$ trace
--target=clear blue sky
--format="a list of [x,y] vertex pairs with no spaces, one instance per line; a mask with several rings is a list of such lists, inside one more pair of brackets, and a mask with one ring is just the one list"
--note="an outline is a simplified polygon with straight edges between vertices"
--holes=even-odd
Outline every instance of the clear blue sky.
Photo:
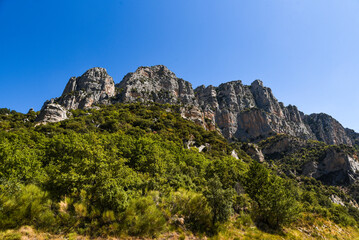
[[325,112],[336,118],[345,126],[359,131],[359,88],[359,0],[150,0],[21,0],[0,0],[0,106],[23,112],[27,112],[30,107],[39,110],[46,99],[60,96],[70,76],[79,76],[89,68],[97,66],[105,67],[116,82],[120,81],[126,73],[133,71],[139,66],[162,64],[166,65],[180,77],[191,82],[195,87],[202,84],[218,85],[223,82],[240,79],[247,84],[258,78],[271,88],[278,99],[286,104],[293,104],[306,113]]

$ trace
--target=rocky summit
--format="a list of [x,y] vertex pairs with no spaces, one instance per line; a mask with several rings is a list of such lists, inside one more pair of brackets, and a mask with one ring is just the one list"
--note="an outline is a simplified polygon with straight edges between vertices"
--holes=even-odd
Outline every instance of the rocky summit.
[[62,121],[67,118],[68,110],[93,108],[97,105],[105,105],[117,103],[148,102],[175,104],[179,105],[182,117],[189,119],[210,130],[217,130],[226,138],[230,140],[253,141],[259,141],[278,133],[285,134],[307,140],[309,139],[322,141],[328,144],[333,144],[337,145],[344,144],[351,146],[359,142],[359,134],[350,129],[346,129],[337,121],[326,113],[306,115],[292,105],[286,106],[275,98],[270,88],[264,86],[262,81],[256,80],[249,86],[244,84],[240,81],[233,81],[221,84],[217,87],[203,85],[194,89],[190,83],[178,77],[165,66],[158,65],[150,67],[139,67],[135,72],[129,73],[116,85],[105,69],[96,67],[88,70],[81,77],[71,77],[61,96],[46,102],[42,108],[37,120],[41,123]]
[[61,121],[67,118],[67,110],[74,109],[84,109],[92,107],[97,104],[108,104],[110,103],[109,99],[115,95],[115,85],[113,79],[107,73],[106,69],[97,67],[88,70],[80,77],[71,77],[65,88],[61,97],[49,100],[45,102],[37,119],[38,122],[56,122]]

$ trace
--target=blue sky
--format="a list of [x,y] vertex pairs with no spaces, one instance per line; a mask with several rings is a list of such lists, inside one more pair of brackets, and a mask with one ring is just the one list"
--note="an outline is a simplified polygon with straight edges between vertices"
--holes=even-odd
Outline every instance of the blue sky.
[[257,79],[261,79],[267,87],[271,87],[276,97],[286,104],[294,104],[305,113],[325,112],[336,118],[345,126],[359,131],[359,96],[358,92],[359,68],[359,1],[355,0],[175,0],[56,0],[52,1],[44,0],[0,0],[0,106],[24,112],[31,108],[39,110],[46,99],[60,96],[70,76],[79,76],[89,68],[97,66],[105,67],[116,82],[120,81],[126,73],[135,71],[138,66],[147,66],[159,64],[166,65],[180,77],[191,82],[195,87],[202,84],[209,85],[218,85],[223,82],[241,79],[246,85]]

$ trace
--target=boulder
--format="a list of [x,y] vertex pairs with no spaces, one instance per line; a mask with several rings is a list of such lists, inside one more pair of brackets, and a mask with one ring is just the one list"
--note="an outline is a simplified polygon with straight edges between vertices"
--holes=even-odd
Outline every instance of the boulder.
[[45,102],[44,106],[43,106],[39,115],[37,116],[36,121],[40,123],[58,122],[67,119],[67,110],[62,106],[54,102],[54,99],[51,100],[46,102]]

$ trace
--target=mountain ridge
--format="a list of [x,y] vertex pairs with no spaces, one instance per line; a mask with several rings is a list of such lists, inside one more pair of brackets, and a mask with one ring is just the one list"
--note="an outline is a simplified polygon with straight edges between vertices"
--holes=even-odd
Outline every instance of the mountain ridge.
[[[294,237],[288,230],[305,235],[295,235],[299,239],[311,238],[315,236],[332,237],[332,223],[338,224],[342,230],[347,226],[357,230],[359,219],[359,152],[357,146],[339,145],[328,145],[323,141],[353,141],[357,133],[345,130],[336,120],[324,114],[305,115],[292,105],[285,106],[276,99],[271,90],[258,80],[247,86],[240,81],[225,82],[219,86],[201,86],[194,89],[190,83],[180,78],[163,66],[141,67],[125,77],[123,81],[116,84],[104,68],[89,69],[83,76],[71,78],[61,96],[47,101],[40,113],[33,111],[23,114],[3,108],[0,115],[1,139],[0,188],[4,190],[0,200],[4,208],[0,209],[0,239],[3,229],[18,229],[22,226],[33,224],[36,229],[52,232],[72,232],[91,236],[120,237],[135,236],[153,238],[169,231],[194,234],[196,238],[210,237],[228,239],[242,237],[263,238],[263,232],[277,231],[272,239]],[[319,226],[324,226],[323,219],[329,232],[325,235]],[[313,226],[314,233],[304,230],[303,226]],[[348,234],[347,239],[354,239],[358,231]],[[235,137],[224,139],[224,134],[231,134]],[[249,235],[254,228],[258,235]],[[236,136],[241,137],[240,141],[236,141]],[[318,221],[318,227],[312,221]]]
[[336,120],[327,114],[322,113],[306,115],[293,105],[286,106],[275,98],[270,88],[264,86],[262,80],[255,80],[249,85],[244,85],[240,80],[223,83],[216,87],[212,85],[207,86],[201,85],[194,89],[191,83],[178,77],[163,64],[150,67],[140,67],[134,72],[128,73],[117,85],[107,73],[106,69],[97,67],[89,69],[80,77],[71,77],[60,97],[45,102],[37,119],[41,123],[60,121],[66,119],[70,109],[84,109],[103,104],[107,105],[122,102],[151,102],[177,104],[181,106],[180,110],[182,117],[192,120],[209,130],[217,130],[226,138],[230,140],[253,141],[259,141],[267,137],[280,133],[302,138],[322,141],[328,144],[344,144],[352,146],[359,144],[359,134],[352,130],[344,127]]

